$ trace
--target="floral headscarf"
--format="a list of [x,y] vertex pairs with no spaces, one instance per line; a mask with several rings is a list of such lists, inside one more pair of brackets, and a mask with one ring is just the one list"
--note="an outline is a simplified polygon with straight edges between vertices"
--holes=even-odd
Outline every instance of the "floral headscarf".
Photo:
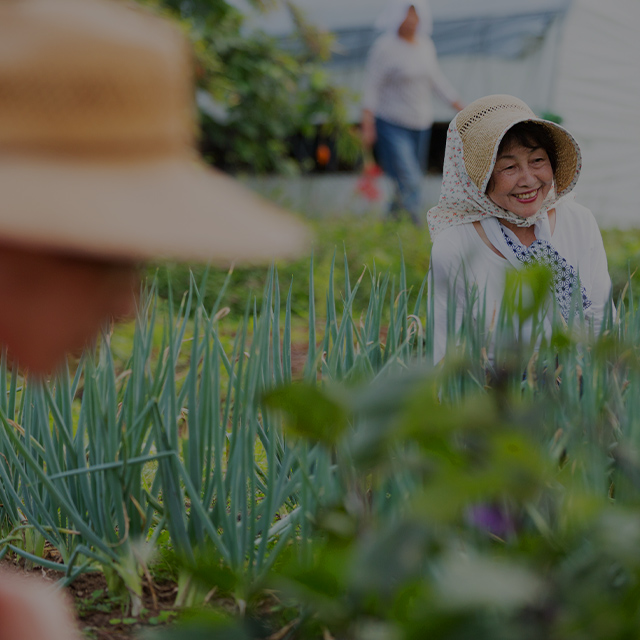
[[[540,210],[533,217],[523,218],[498,206],[486,195],[485,190],[495,164],[500,141],[508,129],[518,122],[511,122],[495,145],[488,174],[479,188],[470,177],[465,166],[463,141],[458,131],[456,117],[450,124],[447,136],[442,186],[438,205],[432,208],[427,215],[428,225],[432,240],[441,232],[448,227],[482,220],[488,217],[494,217],[502,219],[521,227],[529,227],[545,216],[548,210],[554,207],[557,202],[572,191],[577,181],[581,167],[579,161],[572,181],[560,194],[556,194],[555,189],[551,189]],[[521,121],[536,120],[524,117]]]

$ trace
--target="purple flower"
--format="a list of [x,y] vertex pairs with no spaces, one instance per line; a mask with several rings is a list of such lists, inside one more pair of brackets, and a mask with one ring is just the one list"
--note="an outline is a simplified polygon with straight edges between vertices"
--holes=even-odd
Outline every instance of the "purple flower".
[[505,507],[482,503],[468,508],[466,511],[466,520],[470,525],[500,538],[505,538],[511,535],[515,534],[516,528],[514,520]]

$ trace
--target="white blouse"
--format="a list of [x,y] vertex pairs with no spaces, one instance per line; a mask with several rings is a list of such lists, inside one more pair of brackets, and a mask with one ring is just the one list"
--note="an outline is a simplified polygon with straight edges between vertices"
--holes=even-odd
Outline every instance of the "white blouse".
[[417,130],[430,128],[433,123],[433,109],[431,103],[431,90],[435,90],[444,101],[450,104],[458,99],[456,92],[441,71],[438,62],[435,46],[430,38],[420,37],[413,43],[408,42],[395,34],[386,34],[379,37],[374,43],[369,53],[366,67],[363,106],[379,117],[394,124]]
[[[472,223],[449,227],[437,236],[432,248],[429,281],[430,293],[433,297],[434,329],[434,363],[444,358],[447,338],[447,303],[450,290],[456,301],[456,328],[460,328],[466,298],[471,287],[477,284],[480,304],[486,303],[485,332],[489,331],[489,325],[500,309],[504,292],[506,272],[513,268],[508,261],[491,250],[480,237]],[[591,211],[573,200],[564,200],[556,204],[556,225],[551,239],[554,247],[576,270],[592,304],[585,312],[585,317],[592,320],[595,332],[599,331],[609,300],[611,289],[611,282],[601,234]]]

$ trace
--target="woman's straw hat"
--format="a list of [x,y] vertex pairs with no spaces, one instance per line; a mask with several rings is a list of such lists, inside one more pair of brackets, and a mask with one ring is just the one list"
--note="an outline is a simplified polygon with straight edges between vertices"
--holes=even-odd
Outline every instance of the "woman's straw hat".
[[189,48],[181,33],[167,21],[115,0],[13,0],[0,2],[0,237],[6,241],[100,257],[131,260],[158,258],[228,262],[236,260],[255,262],[298,254],[307,237],[304,225],[222,174],[204,166],[194,149],[195,124]]
[[463,144],[463,157],[467,172],[478,188],[484,191],[491,176],[500,143],[507,130],[517,123],[528,121],[538,123],[546,128],[550,134],[554,143],[558,161],[555,174],[556,190],[559,196],[577,179],[581,166],[581,155],[577,142],[564,128],[552,122],[536,117],[533,111],[521,100],[509,95],[490,95],[474,101],[457,114],[455,123]]

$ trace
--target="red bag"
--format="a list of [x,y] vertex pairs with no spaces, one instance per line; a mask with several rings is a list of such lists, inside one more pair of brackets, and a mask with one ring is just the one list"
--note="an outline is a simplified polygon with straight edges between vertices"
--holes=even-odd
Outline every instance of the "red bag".
[[378,179],[383,173],[381,168],[373,162],[365,164],[362,175],[359,179],[356,185],[356,191],[365,198],[372,202],[378,200],[381,196],[381,191],[378,184]]

